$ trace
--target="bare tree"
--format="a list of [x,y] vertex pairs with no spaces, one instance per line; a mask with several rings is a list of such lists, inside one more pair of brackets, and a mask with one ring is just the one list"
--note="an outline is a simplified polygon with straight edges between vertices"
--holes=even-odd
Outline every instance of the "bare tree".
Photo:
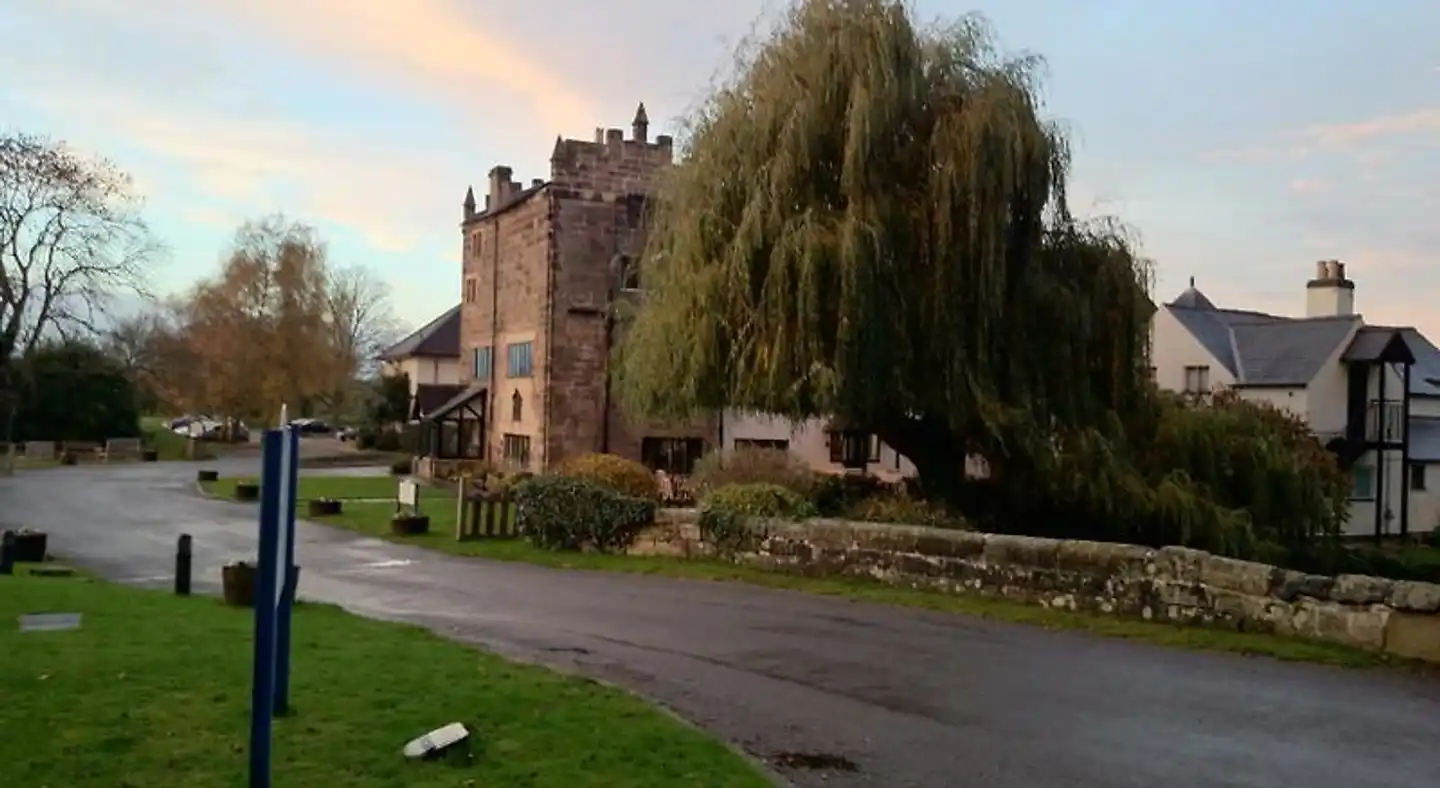
[[345,367],[344,375],[347,380],[365,373],[382,350],[394,341],[401,328],[393,311],[388,284],[367,267],[349,266],[331,270],[327,290],[327,307],[334,351]]
[[36,136],[17,134],[0,137],[0,273],[0,372],[16,352],[27,353],[47,334],[71,335],[96,332],[97,318],[105,313],[109,300],[119,292],[144,290],[146,264],[161,250],[139,213],[141,203],[130,177],[106,159],[81,156],[63,143]]

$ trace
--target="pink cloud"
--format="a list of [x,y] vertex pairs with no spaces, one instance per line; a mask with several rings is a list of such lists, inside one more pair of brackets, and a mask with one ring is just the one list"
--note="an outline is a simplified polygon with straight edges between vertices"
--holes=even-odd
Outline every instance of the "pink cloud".
[[1314,178],[1298,178],[1290,181],[1289,186],[1290,191],[1297,194],[1316,194],[1325,192],[1330,189],[1330,183],[1324,179]]

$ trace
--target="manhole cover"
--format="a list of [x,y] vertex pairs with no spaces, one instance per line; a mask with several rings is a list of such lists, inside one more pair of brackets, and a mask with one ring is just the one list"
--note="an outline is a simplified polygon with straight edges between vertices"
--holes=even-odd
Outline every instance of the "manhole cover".
[[781,768],[793,770],[823,770],[853,772],[858,771],[858,766],[852,761],[842,756],[824,753],[781,752],[774,755],[771,759],[774,764]]

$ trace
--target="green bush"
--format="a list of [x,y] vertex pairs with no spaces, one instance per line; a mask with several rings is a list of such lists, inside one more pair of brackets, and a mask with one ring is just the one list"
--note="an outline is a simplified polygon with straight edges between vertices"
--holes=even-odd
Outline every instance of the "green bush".
[[691,487],[702,497],[709,491],[733,484],[771,484],[781,486],[808,498],[818,483],[817,475],[800,459],[786,450],[751,448],[747,447],[709,453],[698,461],[690,478]]
[[756,484],[733,484],[711,490],[701,501],[700,522],[702,537],[723,552],[731,552],[744,547],[751,532],[745,523],[752,518],[799,519],[816,516],[817,511],[810,501],[793,491],[777,484],[760,483]]
[[574,550],[587,547],[602,552],[622,550],[632,544],[637,533],[655,519],[656,503],[653,499],[624,496],[598,483],[574,477],[552,475],[528,478],[514,486],[513,493],[517,508],[517,524],[519,531],[538,547],[555,550]]
[[412,458],[408,457],[395,459],[391,464],[390,471],[392,475],[409,475],[412,471]]
[[659,500],[659,488],[654,473],[638,462],[611,454],[591,453],[566,459],[555,471],[556,475],[580,479],[594,483],[628,497]]
[[862,501],[874,497],[892,493],[894,486],[870,474],[822,474],[810,490],[810,500],[821,515],[828,517],[844,516]]
[[386,429],[375,436],[373,447],[378,451],[389,452],[399,451],[402,446],[401,436],[396,432]]
[[363,450],[372,450],[376,447],[377,437],[377,433],[373,430],[367,429],[363,429],[356,435],[356,444],[358,449]]
[[941,528],[966,528],[964,519],[949,512],[940,504],[899,494],[879,494],[860,500],[846,511],[845,518],[867,522],[925,526]]

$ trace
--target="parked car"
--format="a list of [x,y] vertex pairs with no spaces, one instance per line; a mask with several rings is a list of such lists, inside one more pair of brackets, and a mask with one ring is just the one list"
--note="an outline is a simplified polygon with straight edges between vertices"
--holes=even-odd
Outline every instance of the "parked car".
[[288,423],[291,427],[296,429],[303,435],[329,435],[332,431],[332,427],[320,419],[308,418],[293,419]]

